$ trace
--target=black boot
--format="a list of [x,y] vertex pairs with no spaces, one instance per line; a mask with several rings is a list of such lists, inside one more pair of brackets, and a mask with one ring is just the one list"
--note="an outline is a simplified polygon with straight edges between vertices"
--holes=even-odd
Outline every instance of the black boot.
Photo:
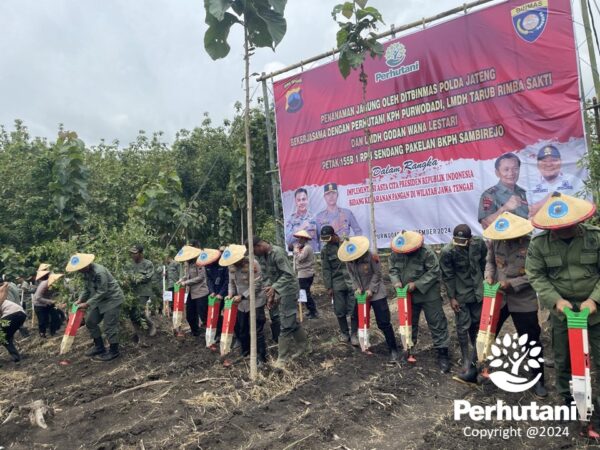
[[452,378],[457,381],[462,382],[468,384],[477,384],[477,368],[475,364],[472,364],[466,371],[457,375]]
[[95,360],[105,362],[110,361],[120,356],[119,349],[119,345],[118,343],[116,344],[110,344],[110,348],[109,351],[94,357]]
[[10,339],[5,345],[5,346],[14,362],[18,362],[22,359],[21,358],[20,354],[14,344],[14,340]]
[[106,351],[102,337],[98,337],[100,338],[95,338],[93,339],[94,345],[92,348],[85,352],[85,356],[92,357],[98,355],[104,354]]
[[458,340],[459,340],[459,344],[461,352],[461,362],[464,372],[468,371],[470,367],[471,363],[471,355],[469,351],[469,342],[466,336],[460,336]]
[[340,337],[340,341],[346,343],[350,341],[350,334],[347,319],[344,315],[344,317],[339,317],[337,318],[341,334]]
[[277,321],[273,322],[271,322],[271,326],[272,338],[277,344],[279,340],[280,328],[280,323],[278,319]]
[[438,364],[443,374],[444,373],[448,373],[450,370],[450,362],[449,358],[448,349],[447,347],[443,348],[439,348],[437,349],[438,357]]
[[534,396],[540,399],[545,399],[548,395],[548,393],[545,387],[543,378],[541,378],[534,386],[533,388],[534,392]]

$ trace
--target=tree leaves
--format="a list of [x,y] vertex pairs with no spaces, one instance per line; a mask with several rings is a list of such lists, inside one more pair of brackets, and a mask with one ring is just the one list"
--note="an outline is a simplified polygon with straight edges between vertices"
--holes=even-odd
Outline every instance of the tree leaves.
[[211,15],[207,14],[205,21],[209,26],[209,27],[204,36],[204,45],[207,52],[213,60],[223,58],[228,55],[230,48],[227,39],[232,25],[238,21],[236,17],[229,13],[225,13],[222,20],[220,21]]

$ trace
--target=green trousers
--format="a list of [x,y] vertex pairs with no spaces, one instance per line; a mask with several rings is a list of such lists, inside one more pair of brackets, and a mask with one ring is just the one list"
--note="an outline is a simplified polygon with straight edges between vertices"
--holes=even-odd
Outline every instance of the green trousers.
[[471,342],[471,344],[475,345],[481,317],[482,306],[482,302],[473,302],[471,303],[466,303],[460,304],[460,310],[455,313],[455,317],[456,329],[459,343],[462,342]]
[[418,335],[420,312],[423,311],[432,336],[433,344],[434,348],[448,348],[449,343],[449,339],[447,319],[444,313],[441,300],[432,301],[423,303],[413,303],[412,308],[412,337],[414,343],[416,346]]
[[279,309],[280,323],[281,325],[280,336],[288,337],[294,334],[294,333],[299,327],[299,323],[297,319],[297,295],[290,295],[280,297]]
[[106,311],[102,314],[98,308],[93,308],[87,311],[85,318],[85,324],[93,340],[94,339],[101,338],[102,334],[99,324],[103,322],[104,331],[110,344],[119,344],[119,322],[121,307],[120,305]]
[[344,290],[334,290],[333,299],[334,312],[337,318],[344,318],[349,315],[353,316],[356,305],[356,299],[353,291],[346,289]]

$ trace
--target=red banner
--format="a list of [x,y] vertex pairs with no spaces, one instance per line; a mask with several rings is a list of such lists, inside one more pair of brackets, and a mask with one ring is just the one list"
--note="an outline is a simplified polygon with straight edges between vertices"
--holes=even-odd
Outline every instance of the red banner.
[[287,242],[293,242],[293,233],[303,228],[313,235],[312,245],[319,250],[318,231],[325,225],[332,225],[340,235],[369,234],[366,126],[370,132],[376,208],[376,225],[379,247],[388,245],[394,234],[403,229],[421,230],[429,243],[449,242],[455,224],[468,223],[477,234],[494,219],[497,212],[506,209],[526,218],[535,213],[549,194],[556,190],[574,195],[581,190],[586,173],[575,164],[586,152],[579,95],[579,81],[570,4],[568,0],[505,1],[501,3],[413,33],[386,43],[384,57],[364,62],[368,80],[366,110],[357,71],[344,81],[335,61],[274,83],[279,159]]

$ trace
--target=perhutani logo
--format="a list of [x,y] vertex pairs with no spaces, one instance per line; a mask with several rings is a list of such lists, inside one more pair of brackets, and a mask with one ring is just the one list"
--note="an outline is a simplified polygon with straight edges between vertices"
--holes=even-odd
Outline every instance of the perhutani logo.
[[534,386],[542,376],[541,372],[537,374],[534,378],[530,380],[526,377],[519,376],[519,372],[522,366],[525,372],[530,372],[540,368],[544,361],[540,356],[542,349],[538,343],[534,341],[529,342],[527,333],[519,337],[516,333],[512,335],[506,333],[501,341],[498,337],[496,343],[491,346],[492,355],[488,357],[490,368],[498,368],[503,370],[496,370],[489,374],[490,379],[496,386],[505,391],[513,393],[523,392]]
[[386,64],[390,69],[385,72],[375,72],[375,81],[376,83],[408,74],[419,71],[420,67],[420,61],[418,60],[410,64],[405,65],[401,65],[405,60],[407,53],[406,47],[402,43],[396,42],[386,48],[385,56]]

